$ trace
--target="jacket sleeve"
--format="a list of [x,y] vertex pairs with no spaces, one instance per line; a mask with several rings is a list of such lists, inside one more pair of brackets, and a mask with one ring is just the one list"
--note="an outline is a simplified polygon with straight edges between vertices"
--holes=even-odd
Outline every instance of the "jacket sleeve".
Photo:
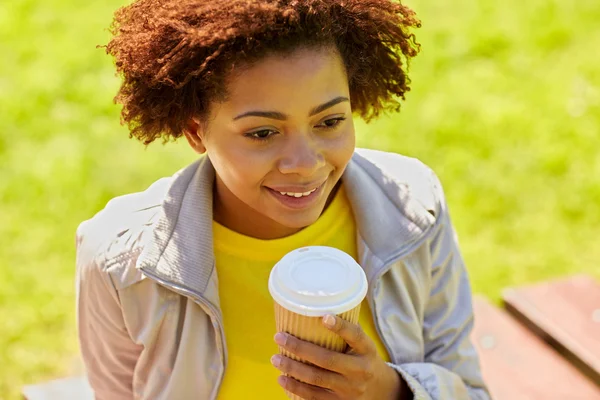
[[439,181],[433,176],[435,188],[441,201],[438,218],[437,230],[430,243],[431,259],[431,280],[430,293],[425,309],[423,327],[424,351],[424,362],[409,363],[398,365],[389,364],[397,370],[412,390],[415,399],[452,400],[466,399],[479,400],[487,400],[491,398],[482,377],[478,355],[470,339],[474,318],[473,313],[471,289],[464,263],[459,250],[457,238],[449,217]]
[[76,284],[77,316],[78,332],[81,351],[89,382],[97,400],[108,400],[133,399],[132,386],[133,372],[142,347],[133,342],[129,335],[122,315],[118,293],[109,275],[105,270],[104,264],[98,257],[95,245],[85,239],[79,228],[77,236],[77,261]]

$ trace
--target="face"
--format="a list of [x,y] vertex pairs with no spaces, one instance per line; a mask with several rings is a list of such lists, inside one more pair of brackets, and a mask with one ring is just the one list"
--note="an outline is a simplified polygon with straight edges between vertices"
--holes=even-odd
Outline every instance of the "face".
[[354,151],[355,137],[347,76],[340,55],[330,48],[300,49],[288,55],[271,55],[252,65],[232,74],[227,83],[227,100],[212,105],[210,115],[205,124],[191,123],[186,136],[193,148],[200,153],[206,152],[216,170],[215,219],[229,228],[246,235],[266,239],[289,235],[315,222],[323,211]]

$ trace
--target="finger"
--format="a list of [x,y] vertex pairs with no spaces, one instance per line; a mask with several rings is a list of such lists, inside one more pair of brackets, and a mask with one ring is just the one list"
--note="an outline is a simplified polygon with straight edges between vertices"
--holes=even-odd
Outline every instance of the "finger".
[[375,346],[373,342],[358,324],[354,324],[335,315],[328,315],[323,318],[323,324],[329,329],[343,338],[354,351],[357,354],[369,354],[375,351]]
[[275,337],[275,341],[284,349],[295,355],[301,359],[329,371],[337,372],[345,376],[353,374],[362,370],[359,359],[352,355],[336,352],[314,344],[299,339],[287,333],[278,333]]
[[293,360],[290,358],[280,355],[276,355],[271,358],[272,364],[282,372],[289,376],[290,376],[301,382],[309,384],[313,386],[333,390],[335,393],[341,391],[347,384],[346,379],[341,375],[337,373],[325,370],[316,366],[309,365]]
[[297,395],[303,399],[320,400],[336,400],[337,396],[332,392],[328,390],[300,382],[293,378],[284,376],[283,375],[278,378],[278,382],[281,387],[290,392]]

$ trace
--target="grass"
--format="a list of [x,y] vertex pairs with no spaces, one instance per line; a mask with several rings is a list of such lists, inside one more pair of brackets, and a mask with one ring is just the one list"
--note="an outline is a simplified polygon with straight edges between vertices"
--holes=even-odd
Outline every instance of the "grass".
[[[413,89],[400,115],[385,117],[367,126],[358,120],[359,144],[419,157],[437,171],[443,182],[475,290],[498,301],[502,288],[581,272],[600,278],[600,247],[596,245],[600,215],[600,131],[600,70],[596,53],[600,45],[600,3],[596,0],[569,2],[554,0],[507,1],[465,0],[436,1],[406,0],[419,13],[424,25],[417,35],[424,49],[412,66]],[[118,86],[110,60],[94,45],[106,43],[112,12],[124,1],[82,2],[71,0],[15,0],[0,2],[0,278],[0,386],[0,399],[17,399],[21,385],[70,373],[77,351],[74,310],[74,232],[78,223],[99,210],[113,196],[143,189],[159,177],[169,174],[195,159],[184,143],[147,148],[127,139],[126,128],[119,126],[119,109],[111,103]]]

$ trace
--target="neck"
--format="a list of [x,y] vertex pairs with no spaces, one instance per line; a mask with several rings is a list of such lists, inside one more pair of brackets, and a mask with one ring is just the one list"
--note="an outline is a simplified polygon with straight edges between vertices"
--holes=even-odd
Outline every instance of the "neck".
[[216,222],[240,234],[258,239],[267,240],[282,238],[298,232],[304,228],[291,228],[280,224],[266,217],[257,211],[249,207],[241,201],[232,193],[227,189],[221,180],[217,177],[215,180],[213,217]]
[[[215,221],[229,229],[243,235],[259,239],[266,240],[278,239],[292,235],[300,231],[305,228],[293,228],[282,225],[251,208],[237,198],[224,184],[217,175],[215,181],[213,207],[213,217]],[[333,199],[340,184],[339,182],[329,196],[325,205],[324,210],[327,208]]]

